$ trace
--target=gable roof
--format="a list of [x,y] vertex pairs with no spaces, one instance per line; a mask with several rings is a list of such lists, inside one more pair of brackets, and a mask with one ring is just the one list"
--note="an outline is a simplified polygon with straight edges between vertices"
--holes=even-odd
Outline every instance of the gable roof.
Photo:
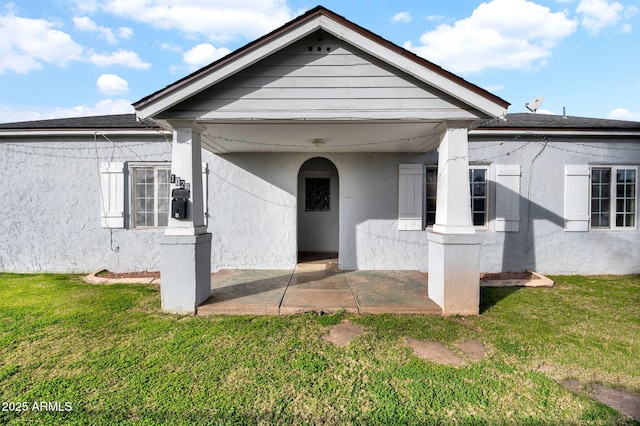
[[402,71],[430,84],[436,88],[476,108],[489,116],[498,117],[503,115],[510,103],[417,55],[391,42],[321,6],[318,6],[283,26],[203,68],[132,104],[141,118],[151,118],[195,94],[206,89],[265,58],[282,48],[315,31],[322,29]]

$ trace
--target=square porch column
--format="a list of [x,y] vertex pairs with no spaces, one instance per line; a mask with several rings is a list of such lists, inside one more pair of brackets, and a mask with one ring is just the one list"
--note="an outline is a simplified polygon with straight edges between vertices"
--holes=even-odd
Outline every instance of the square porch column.
[[429,282],[428,287],[429,297],[441,307],[444,315],[477,315],[479,311],[479,273],[481,237],[476,234],[472,219],[470,197],[467,122],[463,125],[457,124],[445,123],[443,136],[439,144],[437,197],[436,206],[436,222],[433,227],[433,231],[428,233],[428,264]]
[[[186,219],[177,219],[170,216],[161,245],[161,288],[162,310],[166,312],[186,314],[194,314],[198,305],[205,301],[211,294],[211,235],[207,231],[204,220],[201,151],[200,126],[192,122],[187,123],[171,123],[174,128],[174,135],[172,147],[172,160],[171,173],[189,185],[190,197],[187,202]],[[178,187],[179,181],[172,185],[172,190]]]

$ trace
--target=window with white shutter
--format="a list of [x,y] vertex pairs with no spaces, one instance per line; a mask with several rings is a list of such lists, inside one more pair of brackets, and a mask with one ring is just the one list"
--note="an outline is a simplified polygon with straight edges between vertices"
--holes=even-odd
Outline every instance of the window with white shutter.
[[[129,204],[130,219],[128,227],[133,228],[161,228],[167,226],[171,200],[171,190],[172,186],[170,182],[171,171],[169,162],[160,163],[134,162],[128,164],[130,197],[129,201],[125,200],[125,163],[119,162],[103,162],[100,166],[101,226],[105,228],[125,228],[125,203]],[[204,220],[205,226],[208,222],[208,163],[202,162],[202,179]]]

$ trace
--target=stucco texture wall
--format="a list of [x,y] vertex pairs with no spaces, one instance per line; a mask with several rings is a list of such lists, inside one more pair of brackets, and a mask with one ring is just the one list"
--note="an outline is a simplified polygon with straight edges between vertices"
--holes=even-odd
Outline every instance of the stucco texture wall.
[[63,141],[21,139],[9,142],[0,142],[0,185],[3,200],[0,204],[0,271],[15,272],[57,272],[86,273],[105,268],[114,271],[159,270],[159,237],[163,234],[160,230],[103,229],[100,222],[100,186],[99,165],[100,161],[165,161],[170,159],[170,145],[162,138],[144,139],[136,141],[97,137],[96,142],[91,138],[61,140]]
[[209,206],[210,210],[209,231],[213,234],[212,251],[212,270],[224,268],[264,268],[271,269],[294,268],[297,261],[297,227],[298,173],[304,162],[318,156],[330,160],[337,167],[339,182],[339,264],[342,269],[426,269],[427,255],[426,250],[427,244],[426,233],[397,231],[398,163],[424,163],[427,156],[423,154],[336,154],[291,153],[287,154],[239,153],[210,157]]
[[[596,139],[545,139],[541,137],[525,137],[501,141],[471,142],[470,147],[470,163],[475,164],[490,164],[490,219],[488,229],[479,231],[483,238],[481,261],[481,271],[522,271],[528,269],[547,274],[628,274],[640,272],[640,233],[638,229],[620,230],[592,229],[586,232],[565,232],[564,227],[564,175],[565,165],[638,165],[640,161],[640,151],[635,143],[624,141],[604,141]],[[495,232],[495,169],[497,164],[520,164],[522,173],[520,187],[520,215],[519,232]],[[636,195],[636,212],[639,204]]]
[[[205,151],[202,159],[209,164],[208,199],[208,229],[212,234],[211,266],[213,271],[225,268],[283,269],[296,267],[297,257],[298,172],[305,161],[315,157],[327,158],[337,167],[339,180],[339,264],[342,269],[403,269],[428,270],[427,231],[398,231],[398,164],[437,164],[437,153],[420,154],[246,153],[215,155]],[[159,244],[163,235],[163,230],[105,229],[100,224],[99,165],[103,161],[169,161],[171,146],[163,137],[144,140],[32,140],[24,139],[0,143],[0,183],[2,198],[0,205],[0,272],[63,272],[86,273],[105,268],[114,271],[160,270]],[[518,140],[473,141],[470,145],[470,163],[488,166],[489,190],[489,219],[487,228],[477,230],[483,239],[480,270],[489,272],[534,270],[549,274],[617,274],[640,273],[640,234],[639,230],[591,230],[587,232],[564,232],[564,165],[571,164],[611,165],[640,165],[640,150],[631,142]],[[495,168],[501,164],[519,164],[521,168],[519,232],[496,232],[495,227]]]

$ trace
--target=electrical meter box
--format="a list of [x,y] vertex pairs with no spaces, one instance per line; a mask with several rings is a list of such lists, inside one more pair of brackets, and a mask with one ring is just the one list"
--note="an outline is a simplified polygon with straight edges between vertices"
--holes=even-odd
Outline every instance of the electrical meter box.
[[186,219],[187,215],[187,204],[190,197],[190,192],[188,189],[180,188],[176,188],[172,190],[172,203],[171,216],[175,219]]

